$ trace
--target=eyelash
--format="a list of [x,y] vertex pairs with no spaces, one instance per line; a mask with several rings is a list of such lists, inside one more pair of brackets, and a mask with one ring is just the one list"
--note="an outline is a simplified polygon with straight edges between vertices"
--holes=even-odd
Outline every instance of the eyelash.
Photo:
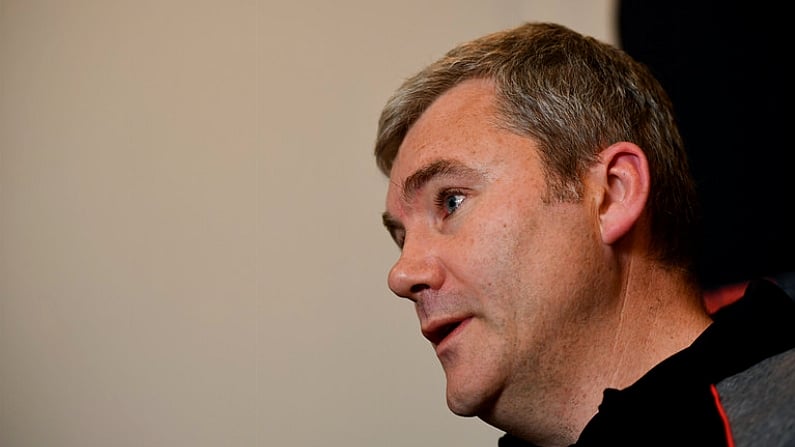
[[[466,196],[464,192],[458,189],[443,189],[438,192],[435,198],[434,202],[437,207],[443,209],[447,215],[451,215],[457,211],[461,204],[464,200]],[[447,211],[446,207],[447,201],[451,196],[464,196],[453,211]]]

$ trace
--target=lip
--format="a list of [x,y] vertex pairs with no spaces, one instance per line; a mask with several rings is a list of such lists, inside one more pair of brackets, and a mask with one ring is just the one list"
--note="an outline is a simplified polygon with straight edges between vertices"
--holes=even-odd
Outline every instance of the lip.
[[449,318],[434,320],[430,322],[422,327],[422,334],[436,349],[438,353],[443,343],[448,344],[454,337],[460,333],[466,324],[470,321],[471,317],[459,318]]

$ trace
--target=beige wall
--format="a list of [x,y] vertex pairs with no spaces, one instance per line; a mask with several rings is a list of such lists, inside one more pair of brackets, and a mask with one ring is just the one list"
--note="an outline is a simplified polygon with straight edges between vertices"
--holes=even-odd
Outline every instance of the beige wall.
[[391,296],[384,277],[397,252],[379,223],[386,181],[375,169],[370,150],[379,108],[402,79],[458,42],[526,20],[556,20],[604,39],[611,40],[611,0],[476,1],[468,0],[378,2],[361,0],[290,2],[220,1],[70,1],[0,0],[0,443],[3,447],[170,446],[339,446],[496,445],[497,432],[480,421],[455,417],[445,408],[442,371],[420,334],[410,305]]

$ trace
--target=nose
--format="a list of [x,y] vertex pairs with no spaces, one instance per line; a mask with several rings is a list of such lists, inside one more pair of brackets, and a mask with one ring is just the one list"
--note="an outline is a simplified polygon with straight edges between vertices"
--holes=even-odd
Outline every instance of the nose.
[[398,296],[409,299],[416,302],[424,290],[438,290],[443,284],[445,275],[443,265],[437,254],[431,250],[428,241],[422,240],[411,241],[407,239],[404,243],[401,255],[389,272],[388,279],[389,288]]

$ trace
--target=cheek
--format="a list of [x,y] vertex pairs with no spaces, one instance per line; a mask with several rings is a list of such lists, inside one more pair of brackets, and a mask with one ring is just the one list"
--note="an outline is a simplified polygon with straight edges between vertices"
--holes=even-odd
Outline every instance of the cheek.
[[486,275],[479,275],[487,282],[491,283],[496,279],[494,275],[499,271],[507,268],[511,265],[521,246],[522,235],[518,233],[518,228],[506,219],[493,218],[483,220],[474,225],[470,225],[457,242],[462,244],[457,248],[463,251],[466,264],[477,272],[489,273]]
[[514,314],[517,300],[521,301],[525,292],[523,284],[534,267],[533,260],[537,258],[534,253],[534,242],[528,237],[534,224],[530,221],[520,222],[512,213],[500,216],[492,216],[468,227],[460,236],[456,242],[460,263],[454,268],[460,276],[458,279],[481,300],[482,309],[490,314],[492,318],[504,321],[509,314]]
[[483,222],[473,231],[478,237],[469,255],[469,265],[477,269],[473,275],[483,275],[481,285],[495,289],[516,301],[510,304],[514,307],[544,305],[538,301],[564,299],[572,295],[572,289],[582,285],[583,281],[596,263],[595,256],[598,247],[589,228],[588,220],[581,207],[569,204],[546,205],[518,207],[512,213]]

